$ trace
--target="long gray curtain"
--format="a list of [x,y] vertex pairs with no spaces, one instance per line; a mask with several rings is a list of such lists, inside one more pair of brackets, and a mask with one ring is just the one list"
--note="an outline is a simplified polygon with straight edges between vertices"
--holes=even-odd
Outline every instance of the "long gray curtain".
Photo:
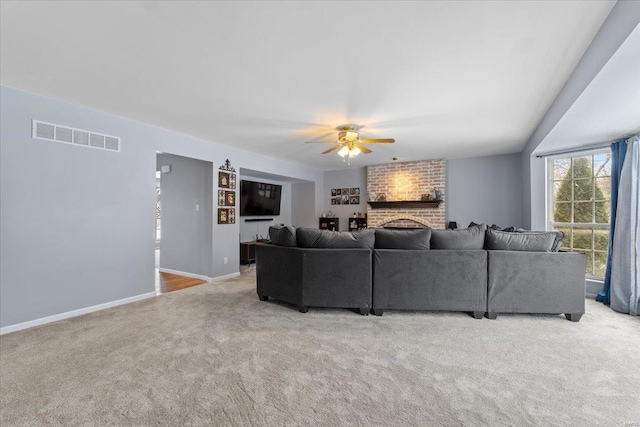
[[638,316],[640,312],[640,146],[640,136],[635,136],[627,140],[627,149],[624,163],[621,174],[618,192],[616,221],[612,252],[611,289],[611,308],[617,311]]

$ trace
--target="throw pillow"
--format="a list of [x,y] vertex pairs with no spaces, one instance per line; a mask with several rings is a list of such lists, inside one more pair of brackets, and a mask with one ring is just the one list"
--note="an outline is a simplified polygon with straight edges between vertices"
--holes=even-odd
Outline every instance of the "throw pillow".
[[513,233],[489,229],[486,231],[485,244],[485,248],[488,250],[527,251],[534,252],[551,252],[553,247],[556,236],[555,232],[531,232]]
[[367,229],[354,232],[342,232],[301,227],[297,229],[296,233],[297,245],[304,248],[366,248],[373,249],[375,238],[375,231],[372,229]]
[[269,229],[269,237],[271,241],[274,245],[283,246],[293,247],[297,246],[296,239],[296,228],[292,226],[271,226]]
[[396,249],[419,250],[430,249],[430,243],[431,229],[429,228],[405,230],[394,229],[392,230],[380,228],[375,230],[375,249]]
[[466,229],[456,230],[432,230],[430,243],[431,249],[483,249],[484,245],[486,225],[480,224]]
[[551,252],[558,252],[561,248],[564,237],[564,232],[560,231],[533,231],[527,230],[520,228],[516,228],[515,231],[517,233],[555,233],[555,238],[554,243],[552,247]]

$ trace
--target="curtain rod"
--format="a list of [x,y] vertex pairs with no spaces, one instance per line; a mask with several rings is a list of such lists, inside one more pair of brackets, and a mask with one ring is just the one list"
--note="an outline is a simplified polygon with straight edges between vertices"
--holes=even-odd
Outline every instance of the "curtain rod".
[[539,158],[547,157],[557,155],[582,152],[594,150],[604,148],[609,148],[612,143],[621,140],[616,138],[616,140],[605,142],[601,142],[596,144],[578,147],[574,148],[568,148],[564,150],[560,150],[556,151],[537,154],[536,157]]

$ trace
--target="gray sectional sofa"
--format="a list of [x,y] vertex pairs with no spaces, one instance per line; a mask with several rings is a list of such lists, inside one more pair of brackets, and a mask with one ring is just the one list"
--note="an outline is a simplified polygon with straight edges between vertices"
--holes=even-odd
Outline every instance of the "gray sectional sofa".
[[488,317],[494,319],[501,313],[564,314],[570,321],[578,321],[584,312],[585,300],[585,256],[579,253],[559,252],[562,237],[554,232],[509,233],[492,230],[481,224],[462,230],[404,230],[370,229],[352,233],[289,227],[271,228],[270,235],[273,243],[260,245],[256,248],[257,268],[257,292],[262,301],[270,297],[297,305],[305,313],[310,306],[356,308],[364,315],[370,311],[379,316],[386,310],[429,310],[470,312],[475,318]]

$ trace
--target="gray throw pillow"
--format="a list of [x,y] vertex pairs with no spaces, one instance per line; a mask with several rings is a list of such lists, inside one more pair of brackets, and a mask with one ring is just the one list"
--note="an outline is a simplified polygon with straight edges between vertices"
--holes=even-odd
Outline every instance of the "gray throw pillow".
[[529,233],[534,234],[555,233],[555,238],[554,243],[551,249],[551,252],[558,252],[561,248],[564,237],[564,232],[560,231],[533,231],[527,230],[520,228],[516,228],[515,231],[517,233]]
[[354,232],[342,232],[299,227],[296,232],[297,246],[305,248],[366,248],[373,249],[375,238],[375,231],[372,229],[367,229]]
[[431,229],[427,228],[419,229],[404,230],[394,229],[392,230],[380,228],[375,230],[375,249],[396,249],[419,250],[430,249],[430,243]]
[[485,248],[488,250],[526,251],[535,252],[551,252],[557,235],[553,232],[522,232],[516,233],[499,231],[490,229],[486,231],[485,244]]
[[469,249],[483,249],[484,245],[486,225],[480,224],[465,229],[457,230],[432,230],[430,243],[431,249],[460,249],[464,250]]
[[269,229],[269,237],[271,241],[274,245],[283,246],[293,247],[297,246],[296,239],[296,228],[292,226],[271,226]]

